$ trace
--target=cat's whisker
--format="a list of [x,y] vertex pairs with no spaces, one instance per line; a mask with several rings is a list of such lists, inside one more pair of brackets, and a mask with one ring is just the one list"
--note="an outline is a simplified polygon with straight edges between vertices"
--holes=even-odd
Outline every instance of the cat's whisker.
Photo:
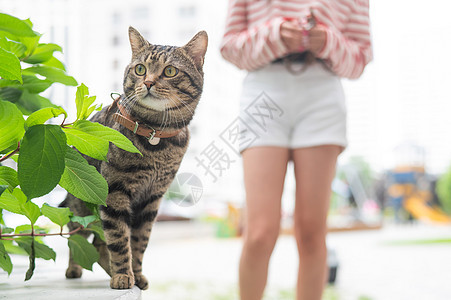
[[166,122],[165,127],[167,127],[171,125],[173,120],[172,119],[172,115],[168,109],[169,106],[166,102],[165,108]]
[[[171,98],[168,99],[172,102],[171,103],[175,104],[176,110],[172,110],[180,115],[180,118],[176,118],[176,123],[178,128],[179,121],[178,123],[179,119],[182,123],[184,128],[185,127],[186,127],[185,119],[180,108],[177,105],[177,101]],[[186,105],[182,103],[184,106]]]
[[128,113],[130,114],[133,107],[136,103],[138,100],[138,96],[135,94],[125,100],[123,106],[124,106],[127,112]]
[[[194,114],[194,109],[187,104],[186,101],[185,101],[181,99],[179,101],[183,106],[185,108],[192,114]],[[179,106],[178,109],[179,110],[180,110]]]
[[135,106],[138,101],[138,99],[136,98],[132,100],[131,100],[130,104],[127,110],[128,113],[131,114],[131,111],[134,106]]
[[160,130],[164,130],[166,127],[168,123],[168,118],[169,116],[166,109],[167,108],[167,104],[165,104],[165,109],[163,114],[163,118],[161,126],[162,129]]
[[[167,102],[165,105],[165,115],[167,115],[168,119],[169,120],[167,125],[173,125],[172,116],[172,115],[169,110],[170,107]],[[171,103],[172,105],[171,100],[168,96],[167,100]]]
[[191,103],[187,101],[182,99],[178,99],[179,102],[187,108],[190,112],[190,113],[194,114],[194,109],[187,104]]
[[[125,109],[129,114],[131,109],[131,108],[133,105],[134,104],[130,105],[131,101],[132,102],[137,98],[136,94],[134,94],[130,96],[126,96],[122,99],[121,104]],[[118,107],[116,112],[120,112],[119,107]]]
[[172,114],[167,110],[168,106],[166,103],[165,107],[166,123],[164,127],[163,126],[163,130],[167,127],[172,124]]

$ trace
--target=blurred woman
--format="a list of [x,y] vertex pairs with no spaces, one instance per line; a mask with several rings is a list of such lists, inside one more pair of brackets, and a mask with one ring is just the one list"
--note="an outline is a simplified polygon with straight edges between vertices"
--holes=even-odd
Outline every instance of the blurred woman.
[[326,259],[327,255],[325,240],[327,230],[326,219],[337,157],[346,148],[346,114],[345,101],[340,78],[359,78],[372,56],[371,42],[369,31],[369,0],[230,0],[225,32],[221,47],[223,57],[241,69],[248,70],[240,102],[240,118],[242,122],[242,132],[253,133],[256,138],[250,144],[248,138],[240,145],[243,161],[246,196],[246,224],[239,271],[240,296],[242,300],[261,299],[266,285],[269,260],[279,234],[281,215],[281,199],[288,161],[294,161],[296,185],[294,220],[294,231],[299,253],[299,269],[297,283],[297,299],[308,300],[321,299],[327,273]]

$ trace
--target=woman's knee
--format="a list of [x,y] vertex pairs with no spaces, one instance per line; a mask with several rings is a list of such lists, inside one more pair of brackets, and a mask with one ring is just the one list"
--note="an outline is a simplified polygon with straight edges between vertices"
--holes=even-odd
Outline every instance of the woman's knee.
[[316,253],[320,252],[325,251],[326,247],[325,239],[327,230],[326,226],[317,222],[307,221],[302,222],[298,221],[299,222],[295,222],[295,227],[294,232],[297,243],[300,251],[304,253]]
[[280,226],[266,226],[269,224],[264,224],[266,225],[256,226],[255,228],[249,227],[246,231],[244,242],[244,248],[248,251],[255,255],[259,254],[262,255],[270,255],[273,250],[279,235]]

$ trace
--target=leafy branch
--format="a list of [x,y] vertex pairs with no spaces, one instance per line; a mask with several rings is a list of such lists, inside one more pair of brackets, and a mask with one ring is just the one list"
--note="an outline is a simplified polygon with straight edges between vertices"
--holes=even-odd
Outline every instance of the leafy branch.
[[30,233],[9,234],[2,234],[1,229],[0,232],[0,240],[4,238],[8,238],[22,236],[39,236],[43,237],[50,236],[57,236],[72,235],[78,232],[79,231],[84,229],[84,227],[82,226],[80,226],[75,229],[69,232],[63,233],[64,232],[56,233],[36,233],[33,231]]
[[1,162],[11,157],[17,153],[19,152],[20,148],[20,142],[18,142],[18,144],[17,148],[12,151],[9,153],[5,155],[0,158],[0,162]]
[[[86,202],[86,206],[98,209],[98,205],[105,205],[109,187],[100,173],[86,161],[82,154],[106,162],[110,143],[124,150],[140,155],[139,150],[124,136],[115,130],[87,120],[92,113],[101,109],[101,105],[94,104],[96,97],[89,95],[88,87],[83,84],[78,85],[77,81],[66,73],[65,65],[54,55],[62,52],[62,48],[57,44],[40,42],[41,34],[34,31],[31,20],[21,20],[13,16],[0,13],[0,154],[0,215],[0,268],[11,274],[13,267],[10,257],[11,253],[21,253],[29,256],[30,264],[24,280],[32,278],[35,265],[35,258],[51,259],[55,260],[56,254],[51,248],[44,244],[43,238],[50,236],[68,236],[68,246],[76,262],[87,269],[92,269],[92,264],[98,260],[98,254],[93,246],[83,236],[76,234],[82,229],[94,232],[99,238],[103,238],[103,233],[98,216],[77,217],[73,215],[69,208],[58,208],[45,204],[40,207],[32,201],[36,198],[46,195],[59,186],[76,197]],[[66,122],[68,114],[62,107],[54,105],[43,93],[54,84],[62,84],[68,86],[78,86],[75,97],[76,115],[71,122]],[[7,227],[2,216],[8,213],[23,215],[29,220],[29,224],[19,225],[15,229]],[[60,227],[59,233],[49,233],[38,228],[35,224],[39,218],[46,218]],[[63,227],[70,222],[80,223],[80,227],[68,232],[63,232]],[[18,164],[13,168],[1,165],[12,158]],[[63,121],[57,126],[55,118],[63,117]]]

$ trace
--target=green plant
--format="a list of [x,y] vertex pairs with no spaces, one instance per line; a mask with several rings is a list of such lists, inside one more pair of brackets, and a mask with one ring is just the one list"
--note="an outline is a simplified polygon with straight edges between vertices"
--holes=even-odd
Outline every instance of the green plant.
[[446,213],[451,215],[451,168],[444,174],[443,174],[437,182],[436,188],[436,192],[440,202],[443,208]]
[[[29,20],[21,20],[9,15],[0,13],[0,268],[10,274],[13,268],[9,253],[28,254],[30,263],[25,280],[31,279],[35,265],[35,258],[51,259],[55,260],[56,254],[51,248],[44,244],[44,237],[53,235],[68,236],[68,245],[76,261],[85,269],[92,269],[92,265],[99,258],[96,249],[84,238],[73,234],[82,229],[91,231],[103,239],[103,234],[98,215],[81,218],[73,215],[69,208],[58,208],[45,204],[40,207],[32,200],[47,194],[59,185],[94,208],[100,205],[106,205],[108,189],[107,183],[94,167],[89,165],[79,152],[99,160],[107,160],[107,154],[110,142],[122,149],[136,153],[140,153],[127,138],[115,130],[87,120],[90,114],[102,107],[93,104],[96,97],[89,95],[88,89],[83,83],[78,86],[75,99],[77,112],[74,122],[67,122],[68,115],[63,108],[53,105],[50,100],[40,95],[54,83],[59,83],[70,86],[78,85],[74,78],[66,74],[64,64],[53,56],[55,51],[62,51],[61,47],[55,44],[39,43],[41,35],[35,32]],[[2,217],[3,210],[26,216],[30,222],[12,229],[7,226]],[[47,218],[52,222],[58,225],[60,229],[58,233],[50,233],[45,229],[36,226],[36,220],[41,217]],[[71,232],[64,232],[63,228],[70,220],[81,225]],[[12,168],[1,164],[8,159],[17,162],[17,168]],[[61,117],[62,122],[55,126],[56,119]],[[71,146],[77,147],[78,151],[74,150]]]

